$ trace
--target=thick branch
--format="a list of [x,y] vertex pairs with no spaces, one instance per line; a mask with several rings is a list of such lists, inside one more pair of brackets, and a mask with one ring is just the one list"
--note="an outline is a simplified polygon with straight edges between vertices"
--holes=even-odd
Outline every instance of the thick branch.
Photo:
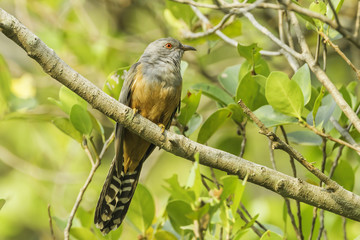
[[332,212],[355,220],[360,221],[360,197],[340,187],[333,191],[329,189],[327,190],[260,165],[254,163],[228,153],[195,142],[182,136],[166,131],[162,133],[161,128],[155,124],[138,114],[132,117],[132,110],[112,98],[71,68],[57,56],[53,50],[49,48],[36,36],[16,19],[7,13],[2,9],[0,9],[0,27],[5,35],[14,41],[26,51],[28,55],[37,61],[49,75],[72,90],[87,101],[96,109],[118,122],[122,124],[127,128],[152,143],[176,155],[187,159],[192,160],[195,153],[199,151],[201,164],[221,170],[231,174],[237,175],[242,179],[248,175],[248,181],[264,187],[283,196],[295,199],[300,201]]

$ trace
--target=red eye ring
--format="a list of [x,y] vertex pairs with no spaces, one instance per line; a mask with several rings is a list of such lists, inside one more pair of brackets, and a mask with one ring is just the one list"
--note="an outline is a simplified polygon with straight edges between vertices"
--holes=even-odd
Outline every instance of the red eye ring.
[[165,46],[166,48],[171,49],[172,48],[172,44],[170,43],[166,43]]

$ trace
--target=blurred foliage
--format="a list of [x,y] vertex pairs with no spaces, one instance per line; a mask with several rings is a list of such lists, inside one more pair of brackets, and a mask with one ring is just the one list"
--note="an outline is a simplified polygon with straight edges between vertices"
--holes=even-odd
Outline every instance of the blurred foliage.
[[[0,0],[0,7],[14,15],[58,54],[63,60],[114,98],[118,98],[124,75],[130,66],[135,63],[149,42],[161,37],[172,36],[198,49],[197,53],[186,53],[181,67],[184,80],[181,110],[173,130],[192,139],[237,155],[241,153],[242,142],[246,136],[244,158],[270,167],[267,139],[258,134],[258,129],[247,121],[237,101],[242,99],[268,127],[284,126],[290,142],[311,162],[320,168],[323,155],[322,139],[312,132],[301,127],[301,122],[306,122],[340,139],[340,134],[335,130],[329,118],[337,119],[344,127],[349,122],[329,94],[320,85],[305,64],[294,73],[283,57],[261,56],[260,50],[278,50],[274,44],[254,29],[247,20],[238,17],[223,32],[240,43],[236,49],[213,35],[191,41],[182,39],[181,30],[201,31],[201,24],[189,6],[168,1],[120,0],[55,0],[51,1],[19,0]],[[92,167],[84,151],[84,144],[90,144],[97,153],[113,130],[114,122],[95,111],[82,99],[52,79],[14,43],[0,34],[0,239],[51,239],[46,205],[51,204],[53,226],[57,239],[61,239],[69,215],[77,195]],[[77,211],[70,234],[72,239],[141,239],[192,239],[196,238],[219,239],[220,234],[225,239],[295,239],[295,235],[281,197],[258,187],[239,180],[222,172],[191,163],[163,151],[155,151],[144,164],[141,179],[124,224],[117,230],[104,237],[93,225],[94,209],[114,151],[109,148]],[[326,71],[351,107],[357,109],[359,102],[355,75],[339,56],[329,49]],[[359,156],[353,151],[345,148],[333,178],[347,189],[359,194]],[[337,32],[315,19],[300,15],[307,28],[307,41],[315,46],[316,30],[322,30],[338,43],[347,56],[357,65],[359,51],[342,39]],[[342,221],[341,217],[325,212],[325,228],[330,239],[338,239],[343,236],[338,227]],[[344,22],[351,18],[356,1],[341,1],[332,1]],[[254,15],[268,28],[277,29],[276,11],[254,11]],[[339,148],[338,144],[328,142],[325,150],[328,159],[324,170],[328,175]],[[302,204],[303,232],[306,237],[310,232],[313,207]],[[291,175],[291,170],[287,154],[275,152],[278,170]],[[300,1],[301,5],[333,17],[326,4],[322,2],[316,4],[310,1]],[[357,237],[360,224],[348,219],[347,233],[349,240]],[[214,25],[219,23],[223,13],[201,9]],[[298,175],[315,184],[319,184],[318,180],[298,167]],[[359,142],[359,134],[351,129],[351,136]],[[251,230],[255,225],[260,231],[261,238]],[[315,235],[319,231],[320,223],[316,218]],[[250,216],[242,209],[245,205]],[[264,229],[259,227],[257,221],[263,224]],[[240,215],[246,214],[246,222]]]

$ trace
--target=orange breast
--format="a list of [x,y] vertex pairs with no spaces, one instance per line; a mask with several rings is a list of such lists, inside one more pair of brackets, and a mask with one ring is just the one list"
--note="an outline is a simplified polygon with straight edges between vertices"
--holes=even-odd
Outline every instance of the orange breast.
[[[181,97],[181,85],[178,87],[173,87],[165,86],[165,83],[160,81],[147,81],[141,78],[139,73],[137,74],[131,87],[132,96],[131,96],[130,107],[138,110],[138,113],[157,124],[162,124],[166,126],[171,120],[171,117],[178,105]],[[125,129],[123,142],[124,154],[124,167],[125,172],[134,170],[138,165],[144,156],[151,144],[147,142],[140,137]]]

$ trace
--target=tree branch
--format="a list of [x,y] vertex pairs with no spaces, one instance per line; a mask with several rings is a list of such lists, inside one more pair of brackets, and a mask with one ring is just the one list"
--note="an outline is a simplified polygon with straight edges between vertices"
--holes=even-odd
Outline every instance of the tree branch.
[[324,189],[301,180],[254,163],[226,152],[202,145],[180,135],[175,134],[168,131],[162,132],[160,127],[138,114],[132,117],[132,110],[117,101],[102,91],[78,73],[72,69],[63,61],[58,57],[54,51],[45,45],[42,41],[15,18],[0,8],[0,28],[4,34],[15,42],[26,51],[29,56],[37,61],[49,75],[76,93],[88,102],[95,108],[107,116],[122,124],[126,128],[150,142],[176,155],[193,161],[195,153],[199,152],[201,164],[221,170],[231,174],[237,175],[242,179],[248,176],[248,181],[266,188],[283,196],[298,200],[307,204],[321,208],[360,222],[360,197],[340,187],[333,189]]

